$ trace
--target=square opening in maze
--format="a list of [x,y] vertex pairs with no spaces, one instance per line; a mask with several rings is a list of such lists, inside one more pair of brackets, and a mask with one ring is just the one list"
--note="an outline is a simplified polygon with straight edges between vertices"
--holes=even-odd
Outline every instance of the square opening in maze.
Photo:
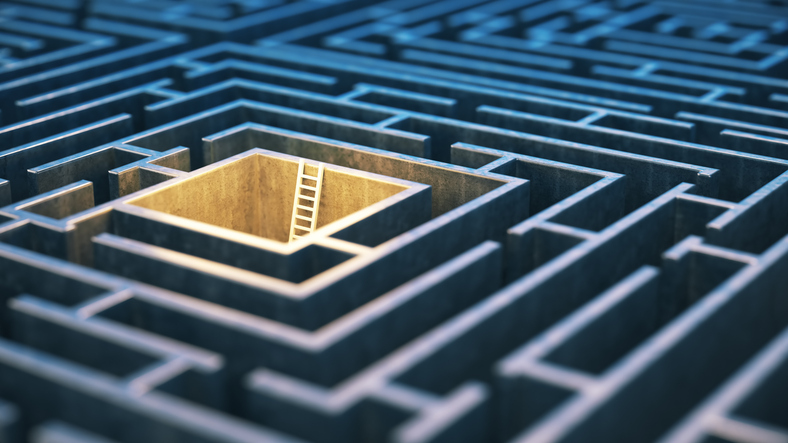
[[[282,242],[288,242],[298,170],[298,158],[274,153],[261,153],[257,150],[208,167],[205,171],[187,179],[170,183],[143,196],[129,200],[129,204]],[[409,187],[393,181],[386,181],[384,177],[327,164],[324,171],[316,230],[320,228],[405,190]],[[316,170],[316,163],[309,162],[306,170]]]

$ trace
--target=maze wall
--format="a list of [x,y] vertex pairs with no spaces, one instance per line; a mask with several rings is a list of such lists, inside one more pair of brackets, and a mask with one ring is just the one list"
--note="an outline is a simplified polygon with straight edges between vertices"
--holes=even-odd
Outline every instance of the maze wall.
[[[11,0],[0,3],[0,443],[131,442],[784,442],[788,441],[788,2],[752,0],[394,0],[377,2],[356,0]],[[299,161],[327,168],[317,229],[304,239],[287,242]]]

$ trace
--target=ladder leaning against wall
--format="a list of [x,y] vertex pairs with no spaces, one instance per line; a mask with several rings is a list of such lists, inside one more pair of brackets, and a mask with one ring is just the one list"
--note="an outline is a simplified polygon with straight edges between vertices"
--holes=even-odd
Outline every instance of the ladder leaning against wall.
[[308,175],[306,172],[306,162],[301,158],[299,165],[294,200],[289,240],[291,242],[310,234],[316,229],[324,169],[324,165],[321,163],[317,166],[309,166],[317,169],[317,176]]

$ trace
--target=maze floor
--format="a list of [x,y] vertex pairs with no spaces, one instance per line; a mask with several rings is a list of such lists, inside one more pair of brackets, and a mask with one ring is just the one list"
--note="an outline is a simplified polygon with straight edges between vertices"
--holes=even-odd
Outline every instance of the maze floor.
[[[778,0],[5,0],[0,3],[0,443],[196,442],[443,443],[640,442],[755,443],[788,442],[788,1]],[[321,173],[319,186],[296,187],[302,162],[306,175]],[[306,220],[310,233],[290,242],[294,220]]]

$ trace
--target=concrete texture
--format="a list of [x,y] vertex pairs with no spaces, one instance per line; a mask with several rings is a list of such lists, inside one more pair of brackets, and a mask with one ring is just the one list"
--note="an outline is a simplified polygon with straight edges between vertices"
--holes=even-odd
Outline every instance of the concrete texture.
[[[0,6],[0,442],[398,442],[788,442],[786,402],[788,303],[788,80],[788,5],[781,1],[741,0],[731,2],[506,0],[290,1],[12,0]],[[317,231],[288,243],[297,166],[302,159],[310,170],[326,165]]]

